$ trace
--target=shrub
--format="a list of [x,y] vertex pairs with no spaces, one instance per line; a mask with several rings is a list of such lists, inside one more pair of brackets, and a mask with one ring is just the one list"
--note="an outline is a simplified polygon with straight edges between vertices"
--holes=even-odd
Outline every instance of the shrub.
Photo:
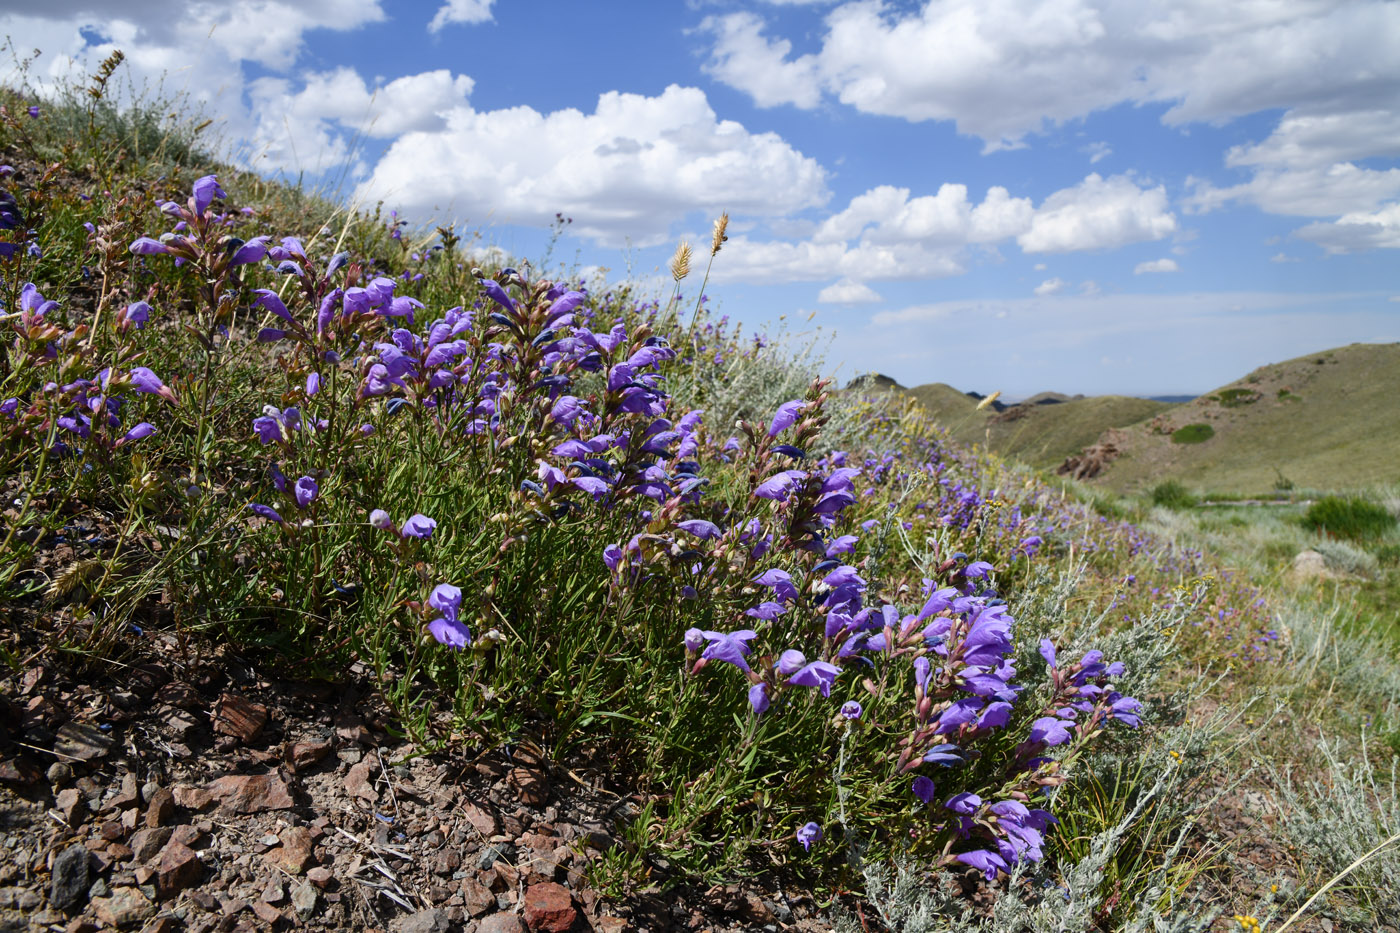
[[1177,480],[1167,480],[1154,487],[1151,491],[1151,499],[1154,505],[1176,510],[1193,508],[1197,502],[1197,497]]
[[1396,518],[1382,506],[1359,497],[1327,496],[1312,504],[1307,511],[1303,520],[1305,525],[1312,530],[1332,536],[1358,541],[1373,540],[1383,535],[1396,526]]
[[1213,437],[1215,431],[1211,425],[1202,423],[1193,423],[1178,429],[1171,434],[1172,443],[1185,444],[1192,444],[1201,443]]

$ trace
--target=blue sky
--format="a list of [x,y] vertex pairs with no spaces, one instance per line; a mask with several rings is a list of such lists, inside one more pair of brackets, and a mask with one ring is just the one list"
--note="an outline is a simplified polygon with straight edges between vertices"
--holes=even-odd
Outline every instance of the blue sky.
[[21,14],[0,13],[0,25],[17,47],[43,50],[30,81],[42,85],[91,68],[115,46],[126,52],[132,78],[186,92],[216,118],[229,155],[248,170],[308,178],[362,203],[383,202],[419,224],[455,221],[514,253],[539,258],[556,211],[574,219],[555,253],[592,276],[658,282],[679,239],[707,245],[712,219],[726,209],[733,220],[707,290],[718,308],[754,327],[820,328],[839,376],[878,370],[908,385],[939,381],[982,392],[1201,393],[1263,364],[1354,341],[1400,341],[1400,4],[1371,0],[1176,0],[704,0],[612,3],[569,0],[250,0],[237,4],[167,0],[56,0]]

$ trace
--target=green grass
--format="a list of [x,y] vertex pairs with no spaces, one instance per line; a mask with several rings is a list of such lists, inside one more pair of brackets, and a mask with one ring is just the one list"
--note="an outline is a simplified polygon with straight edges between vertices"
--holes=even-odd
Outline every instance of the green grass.
[[1385,507],[1356,496],[1327,496],[1312,504],[1304,515],[1304,525],[1317,532],[1354,541],[1367,541],[1377,539],[1396,527],[1397,519]]
[[1203,423],[1192,423],[1184,426],[1172,432],[1171,441],[1176,444],[1184,445],[1201,443],[1214,437],[1215,431],[1211,425]]

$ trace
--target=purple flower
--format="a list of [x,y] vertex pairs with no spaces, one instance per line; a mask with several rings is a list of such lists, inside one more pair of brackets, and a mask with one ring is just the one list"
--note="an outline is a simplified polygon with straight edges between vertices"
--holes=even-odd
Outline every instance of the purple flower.
[[853,535],[844,535],[833,540],[827,547],[825,554],[829,558],[841,554],[849,553],[853,550],[859,539]]
[[984,705],[984,701],[976,697],[969,697],[953,703],[940,715],[935,733],[941,735],[954,731],[959,727],[973,721]]
[[969,852],[960,853],[955,856],[956,860],[979,870],[983,872],[985,878],[989,881],[994,880],[999,872],[1007,870],[1007,863],[1000,855],[986,850],[974,850]]
[[975,561],[967,566],[964,570],[964,575],[969,579],[978,579],[986,577],[988,573],[994,569],[992,565],[985,561]]
[[927,777],[922,775],[914,778],[911,789],[915,797],[927,805],[932,804],[935,797],[936,791],[935,785],[933,781]]
[[264,235],[252,238],[238,248],[230,260],[230,266],[237,266],[257,262],[263,259],[267,252],[267,244],[270,238]]
[[449,584],[440,584],[432,591],[427,602],[430,607],[442,614],[429,623],[429,631],[439,643],[458,651],[472,643],[472,636],[467,626],[460,621],[459,613],[462,596],[461,589]]
[[404,522],[401,531],[401,537],[411,537],[421,539],[426,539],[432,534],[437,526],[436,521],[424,515],[416,513]]
[[128,377],[134,390],[140,393],[158,395],[172,402],[176,400],[173,391],[166,386],[158,376],[148,368],[138,366],[130,370]]
[[723,661],[732,664],[748,674],[751,670],[746,658],[751,651],[746,642],[756,637],[757,633],[751,630],[739,630],[731,633],[721,633],[707,630],[702,633],[709,643],[702,655],[702,659]]
[[802,410],[806,407],[807,403],[802,400],[793,400],[780,405],[769,424],[768,436],[773,437],[790,427],[795,423]]
[[1009,721],[1012,710],[1010,702],[1000,701],[988,705],[982,712],[977,722],[977,728],[998,728],[1006,726]]
[[675,526],[702,539],[710,539],[720,536],[721,530],[713,523],[705,520],[693,519],[678,522]]
[[748,700],[755,714],[761,715],[768,709],[771,703],[767,688],[767,684],[763,683],[752,685],[748,692]]
[[795,649],[787,649],[780,655],[775,667],[782,675],[789,676],[794,674],[806,664],[806,659],[803,653]]
[[807,664],[795,673],[787,682],[793,685],[818,688],[824,697],[829,697],[832,686],[836,678],[840,673],[840,668],[827,662],[818,660]]
[[302,509],[306,509],[319,495],[319,486],[315,479],[310,476],[302,476],[296,482],[293,488],[293,493],[297,506]]
[[380,530],[390,530],[393,526],[392,519],[388,513],[382,509],[373,509],[369,516],[369,521],[372,526]]
[[295,324],[295,320],[278,295],[269,289],[258,289],[253,293],[258,296],[253,303],[265,309],[290,324]]
[[610,544],[603,549],[603,559],[610,572],[615,573],[623,557],[622,549],[616,544]]
[[796,840],[803,845],[805,851],[810,851],[812,845],[822,839],[824,834],[820,825],[814,822],[809,822],[797,830],[796,834]]
[[754,497],[776,500],[785,498],[797,480],[805,479],[807,474],[803,471],[793,470],[786,470],[778,473],[763,482],[753,492]]
[[862,706],[857,700],[851,700],[844,703],[840,710],[840,715],[848,720],[859,720],[864,712]]
[[1030,743],[1043,743],[1049,746],[1057,746],[1070,740],[1071,735],[1065,722],[1057,717],[1042,717],[1032,723],[1029,739]]
[[129,247],[129,251],[136,255],[148,255],[167,254],[171,251],[166,245],[152,238],[143,236],[134,241]]
[[156,432],[156,428],[151,424],[147,422],[141,422],[127,431],[117,443],[118,447],[125,443],[138,441],[150,436]]
[[706,640],[702,631],[697,628],[693,627],[686,630],[684,634],[684,642],[687,652],[691,653],[698,652],[704,645]]
[[971,816],[982,804],[982,800],[978,795],[968,792],[962,792],[951,797],[944,805],[947,809],[964,816]]
[[931,748],[924,754],[923,759],[924,763],[938,764],[949,768],[954,764],[962,761],[957,745],[947,744],[941,744]]
[[1049,667],[1053,669],[1056,667],[1056,648],[1051,640],[1047,638],[1043,638],[1040,642],[1039,652],[1046,662]]
[[1142,708],[1140,702],[1134,698],[1122,696],[1116,692],[1110,695],[1110,717],[1116,719],[1133,728],[1137,728],[1140,724],[1139,714]]
[[764,601],[755,607],[745,610],[745,615],[750,617],[768,621],[775,619],[786,612],[786,608],[782,603],[773,601]]
[[220,186],[215,175],[208,175],[200,178],[194,182],[193,191],[195,213],[202,214],[206,211],[215,198],[225,198],[226,194]]
[[144,301],[138,301],[130,304],[124,309],[118,313],[118,323],[125,326],[134,326],[138,329],[142,329],[149,319],[151,309],[148,303]]
[[279,523],[283,522],[282,517],[273,509],[269,506],[257,503],[252,503],[247,507],[257,515],[269,520]]

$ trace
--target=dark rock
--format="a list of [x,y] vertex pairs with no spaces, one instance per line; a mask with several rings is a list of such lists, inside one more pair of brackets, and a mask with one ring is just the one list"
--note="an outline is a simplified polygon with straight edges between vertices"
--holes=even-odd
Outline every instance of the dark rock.
[[512,913],[500,912],[487,917],[480,921],[477,926],[477,933],[525,933],[525,927],[518,916]]
[[516,854],[516,847],[510,843],[499,843],[484,847],[478,858],[478,867],[483,871],[489,869],[499,860],[509,860],[514,858]]
[[453,928],[445,910],[436,908],[419,911],[397,920],[393,927],[399,933],[448,933]]
[[129,844],[133,860],[139,864],[147,862],[156,856],[171,838],[172,830],[167,827],[159,827],[139,830],[131,836]]
[[54,751],[64,757],[88,761],[104,757],[108,754],[115,743],[114,739],[94,725],[85,723],[69,722],[57,731]]
[[319,894],[316,888],[309,883],[303,882],[296,887],[292,893],[292,907],[298,917],[303,921],[307,921],[315,914],[319,900]]
[[43,773],[37,764],[25,757],[17,757],[0,763],[0,782],[27,787],[39,783],[44,777]]
[[49,900],[51,905],[58,910],[68,911],[83,904],[86,900],[91,883],[90,854],[85,846],[76,842],[63,850],[53,859]]

